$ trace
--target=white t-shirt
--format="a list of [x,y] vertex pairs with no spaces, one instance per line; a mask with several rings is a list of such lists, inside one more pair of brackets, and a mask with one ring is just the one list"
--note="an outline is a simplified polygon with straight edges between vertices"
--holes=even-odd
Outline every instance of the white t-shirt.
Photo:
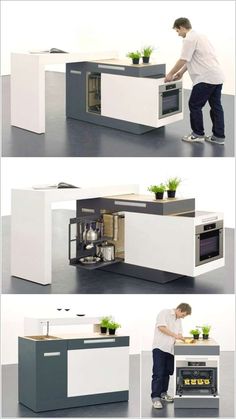
[[194,85],[202,82],[212,84],[222,84],[224,80],[224,75],[219,63],[216,57],[215,52],[213,47],[207,38],[203,35],[192,30],[186,33],[186,36],[183,40],[182,52],[180,58],[187,61],[187,69]]
[[157,317],[155,328],[153,344],[153,349],[157,348],[165,352],[173,354],[174,352],[174,348],[175,338],[165,334],[159,330],[158,326],[165,326],[172,332],[176,334],[182,334],[182,324],[181,319],[176,319],[175,310],[173,309],[165,309],[160,312]]

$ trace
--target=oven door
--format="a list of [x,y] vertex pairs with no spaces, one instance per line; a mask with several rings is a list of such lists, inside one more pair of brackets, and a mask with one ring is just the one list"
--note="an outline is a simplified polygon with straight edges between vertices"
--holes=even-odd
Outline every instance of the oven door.
[[186,367],[181,368],[177,368],[176,375],[176,394],[182,396],[206,396],[210,395],[217,396],[217,368],[207,367],[198,367],[194,368]]
[[196,230],[200,229],[201,231],[197,231],[195,243],[196,253],[196,261],[195,265],[198,266],[218,259],[223,257],[223,228],[216,228],[212,230],[204,230],[204,226],[197,226]]
[[175,82],[177,83],[160,85],[159,88],[159,119],[168,117],[168,116],[176,114],[182,112],[182,84],[179,82]]

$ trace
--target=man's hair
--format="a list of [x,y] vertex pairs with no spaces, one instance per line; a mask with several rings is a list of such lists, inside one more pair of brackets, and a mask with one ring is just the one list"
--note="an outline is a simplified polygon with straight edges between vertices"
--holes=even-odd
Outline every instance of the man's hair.
[[186,29],[191,29],[192,27],[190,22],[188,18],[181,17],[181,18],[176,19],[173,25],[173,29],[176,29],[174,28],[180,29],[180,27],[184,27]]
[[180,303],[176,309],[178,309],[182,312],[186,312],[188,314],[186,315],[191,315],[192,310],[190,305],[186,303],[181,303],[181,305]]

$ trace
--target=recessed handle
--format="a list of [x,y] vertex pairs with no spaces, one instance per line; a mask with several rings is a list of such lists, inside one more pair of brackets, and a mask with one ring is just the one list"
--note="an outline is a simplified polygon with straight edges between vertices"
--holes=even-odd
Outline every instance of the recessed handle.
[[88,340],[84,340],[84,344],[90,344],[105,343],[105,342],[108,343],[106,342],[110,343],[115,342],[115,341],[114,337],[113,339],[104,339]]
[[137,202],[125,201],[115,201],[114,204],[117,205],[126,206],[139,207],[146,208],[146,203]]

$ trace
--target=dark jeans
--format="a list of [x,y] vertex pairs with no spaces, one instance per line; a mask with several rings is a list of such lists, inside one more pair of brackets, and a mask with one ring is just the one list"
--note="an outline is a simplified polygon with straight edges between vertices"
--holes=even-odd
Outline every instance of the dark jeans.
[[152,385],[152,389],[151,398],[156,399],[160,398],[162,393],[166,393],[168,389],[170,375],[173,375],[174,369],[174,357],[171,353],[164,352],[157,348],[153,349],[153,366]]
[[224,129],[224,114],[223,109],[221,103],[221,96],[222,84],[215,85],[206,83],[198,83],[193,87],[191,95],[189,100],[190,118],[190,122],[193,133],[197,135],[202,136],[205,134],[204,131],[202,109],[208,100],[210,107],[210,115],[212,123],[212,131],[214,136],[221,138],[225,138]]

